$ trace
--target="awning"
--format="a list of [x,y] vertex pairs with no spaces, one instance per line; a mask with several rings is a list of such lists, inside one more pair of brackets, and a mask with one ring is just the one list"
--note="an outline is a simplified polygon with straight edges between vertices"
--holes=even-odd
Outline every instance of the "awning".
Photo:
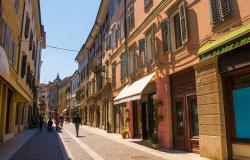
[[155,72],[154,72],[139,80],[138,80],[131,84],[124,87],[122,91],[118,94],[114,100],[114,104],[118,104],[123,103],[130,101],[137,100],[141,99],[141,95],[144,89],[151,80],[155,74]]
[[203,46],[199,49],[198,54],[202,60],[204,60],[214,56],[222,54],[231,50],[237,48],[246,44],[250,43],[250,24],[249,24],[235,30],[216,40]]
[[0,48],[0,76],[8,82],[17,92],[16,97],[15,95],[15,100],[16,102],[25,103],[32,102],[31,98],[23,91],[17,82],[12,79],[11,79],[9,67],[9,64],[7,56],[3,48],[1,46]]
[[0,75],[3,77],[10,77],[9,65],[7,56],[3,48],[1,46],[0,48]]

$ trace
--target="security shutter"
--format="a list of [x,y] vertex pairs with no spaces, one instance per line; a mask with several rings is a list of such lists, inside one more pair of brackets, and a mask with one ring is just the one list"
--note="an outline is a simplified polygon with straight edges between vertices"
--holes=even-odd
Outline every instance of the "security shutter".
[[181,32],[182,44],[186,42],[187,42],[188,38],[187,23],[186,10],[185,3],[181,3],[179,7],[180,23]]
[[169,21],[170,20],[166,19],[161,22],[162,36],[162,40],[163,50],[164,52],[168,52],[170,49],[170,36],[169,32],[170,34],[169,29],[170,29],[169,26]]

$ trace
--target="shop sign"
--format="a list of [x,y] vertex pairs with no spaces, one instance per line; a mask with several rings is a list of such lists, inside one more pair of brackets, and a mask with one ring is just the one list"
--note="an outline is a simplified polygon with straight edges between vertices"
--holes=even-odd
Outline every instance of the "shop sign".
[[239,47],[247,44],[250,43],[250,33],[246,34],[229,42],[206,53],[199,56],[202,62],[203,61],[204,61],[210,58],[223,54]]

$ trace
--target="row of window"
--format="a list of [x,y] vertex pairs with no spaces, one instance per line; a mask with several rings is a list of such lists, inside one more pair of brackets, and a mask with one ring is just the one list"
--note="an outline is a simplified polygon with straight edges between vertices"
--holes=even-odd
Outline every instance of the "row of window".
[[10,27],[6,24],[2,17],[0,17],[0,45],[3,46],[4,49],[6,53],[10,63],[13,65],[16,63],[16,51],[17,53],[16,45],[13,40],[12,31]]
[[[138,41],[137,43],[130,46],[128,51],[121,54],[121,71],[120,69],[121,77],[119,78],[123,79],[128,76],[134,73],[138,68],[142,67],[149,66],[155,63],[156,58],[157,54],[157,50],[155,37],[156,27],[152,26],[146,33],[144,38]],[[162,42],[163,52],[166,53],[174,52],[183,46],[188,40],[188,35],[187,18],[185,2],[184,1],[178,5],[176,11],[171,13],[168,17],[161,22]],[[124,36],[124,13],[120,18],[120,19],[117,25],[112,28],[110,33],[107,33],[107,28],[110,22],[109,18],[106,18],[101,35],[105,35],[103,42],[106,52],[111,49],[118,46],[118,42],[121,41]],[[209,0],[210,5],[211,9],[211,16],[213,24],[214,25],[225,20],[226,17],[232,13],[232,7],[231,0]],[[127,9],[127,23],[128,31],[134,27],[135,23],[135,18],[134,3],[132,2]],[[112,86],[115,87],[116,81],[116,68],[117,64],[113,62],[112,67]],[[146,9],[153,4],[153,0],[144,0],[144,8]],[[81,73],[86,80],[89,75],[89,69],[83,69]],[[110,1],[110,5],[109,12],[111,10],[113,13],[114,5],[114,1]],[[91,49],[90,53],[90,57],[94,55],[96,49]],[[87,58],[90,60],[87,66],[91,66],[93,59]],[[96,40],[93,46],[100,41]],[[139,48],[139,53],[136,52],[137,48]],[[117,0],[117,4],[118,3],[122,2]]]

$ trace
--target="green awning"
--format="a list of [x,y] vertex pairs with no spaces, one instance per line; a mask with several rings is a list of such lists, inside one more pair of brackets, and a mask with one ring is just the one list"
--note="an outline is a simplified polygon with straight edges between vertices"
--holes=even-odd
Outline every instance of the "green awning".
[[[249,36],[244,36],[245,35],[249,33],[250,33],[250,24],[249,24],[235,30],[220,38],[219,39],[212,42],[203,46],[199,49],[198,54],[200,57],[204,54],[209,52],[211,54],[216,55],[221,54],[225,52],[233,49],[243,45],[249,42],[250,42],[250,40]],[[227,47],[222,49],[221,46]],[[237,45],[236,45],[231,43],[237,43]],[[240,38],[243,36],[244,39]],[[237,40],[239,42],[234,42]],[[228,46],[225,46],[226,45]]]

